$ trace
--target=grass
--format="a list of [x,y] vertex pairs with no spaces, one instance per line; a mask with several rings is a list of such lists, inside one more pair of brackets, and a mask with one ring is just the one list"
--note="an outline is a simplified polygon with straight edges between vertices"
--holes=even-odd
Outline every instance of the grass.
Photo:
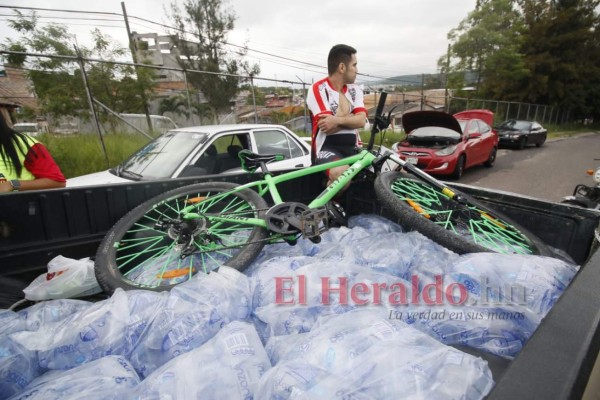
[[128,134],[114,134],[104,135],[103,139],[106,149],[106,156],[103,150],[102,144],[98,136],[92,134],[60,135],[46,134],[36,138],[47,147],[50,153],[61,169],[66,178],[70,178],[104,170],[117,165],[123,161],[150,140],[140,135]]
[[582,133],[593,132],[599,133],[600,131],[599,127],[597,125],[585,126],[579,125],[545,125],[545,127],[548,131],[548,138],[566,137],[575,136]]

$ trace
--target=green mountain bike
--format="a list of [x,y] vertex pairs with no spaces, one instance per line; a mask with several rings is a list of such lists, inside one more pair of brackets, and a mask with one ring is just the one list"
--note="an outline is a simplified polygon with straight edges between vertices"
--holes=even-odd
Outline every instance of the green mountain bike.
[[[281,155],[260,155],[244,150],[239,153],[242,166],[247,172],[262,171],[262,179],[242,185],[223,182],[211,182],[188,185],[166,192],[147,201],[129,212],[108,231],[100,246],[95,259],[95,274],[102,288],[110,294],[117,288],[132,289],[167,290],[191,278],[198,273],[207,273],[225,265],[242,270],[250,264],[267,244],[284,241],[293,244],[302,236],[317,242],[325,230],[344,219],[344,212],[333,200],[354,179],[367,177],[373,184],[378,201],[407,229],[416,230],[449,249],[459,253],[491,251],[499,253],[552,255],[551,251],[541,240],[500,213],[490,210],[472,198],[448,187],[392,153],[384,154],[373,150],[375,135],[389,126],[389,116],[382,115],[387,93],[381,93],[367,148],[351,157],[274,176],[268,170],[268,162],[282,159]],[[328,168],[349,164],[345,173],[329,185],[313,200],[306,204],[282,201],[277,185],[312,174],[320,174]],[[397,171],[381,173],[382,166],[390,161],[398,165]]]

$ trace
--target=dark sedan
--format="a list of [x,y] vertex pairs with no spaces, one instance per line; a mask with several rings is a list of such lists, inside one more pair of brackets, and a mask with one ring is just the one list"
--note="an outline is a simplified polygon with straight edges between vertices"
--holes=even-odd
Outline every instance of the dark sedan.
[[542,146],[545,143],[547,135],[547,129],[543,128],[537,121],[513,120],[511,119],[503,122],[494,129],[498,132],[500,146],[501,145],[512,145],[518,147],[519,149],[523,149],[528,145],[534,144],[538,147]]

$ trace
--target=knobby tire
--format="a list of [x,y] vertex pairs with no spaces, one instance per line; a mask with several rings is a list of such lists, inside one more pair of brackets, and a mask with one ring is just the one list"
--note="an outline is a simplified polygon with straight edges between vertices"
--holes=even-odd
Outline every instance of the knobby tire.
[[445,247],[459,254],[478,252],[497,252],[507,254],[525,254],[555,256],[554,252],[537,237],[507,217],[496,211],[491,211],[478,201],[467,195],[461,194],[467,204],[458,204],[421,179],[399,172],[391,172],[379,175],[375,182],[375,190],[379,201],[401,225],[410,230],[416,230]]
[[[268,204],[256,192],[246,189],[218,198],[220,194],[236,188],[236,184],[224,182],[211,182],[186,186],[166,192],[143,203],[124,216],[108,231],[100,245],[95,258],[95,274],[100,285],[108,294],[119,288],[126,290],[141,289],[158,291],[167,290],[190,279],[197,273],[207,273],[224,265],[243,270],[256,258],[265,244],[267,229],[235,222],[213,222],[202,218],[181,223],[180,210],[193,203],[197,208],[193,211],[200,214],[226,215],[261,218]],[[183,250],[187,247],[191,254],[181,257]]]

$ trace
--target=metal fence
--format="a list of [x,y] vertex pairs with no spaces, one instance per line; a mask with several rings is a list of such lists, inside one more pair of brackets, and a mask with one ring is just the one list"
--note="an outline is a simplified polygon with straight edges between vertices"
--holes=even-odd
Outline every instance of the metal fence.
[[[450,113],[471,109],[489,109],[495,113],[495,124],[507,119],[517,119],[536,120],[541,123],[563,124],[571,121],[569,111],[546,105],[454,97],[450,91],[447,97],[440,93],[441,89],[437,89],[437,94],[433,95],[425,91],[408,94],[396,94],[406,102],[434,105],[436,109],[445,110]],[[202,96],[197,94],[194,99],[190,94],[191,90],[188,84],[190,74],[215,74],[214,72],[198,71],[178,68],[135,63],[108,61],[78,57],[6,51],[2,50],[0,54],[13,54],[31,57],[41,57],[58,59],[78,65],[81,71],[84,72],[90,63],[108,63],[132,66],[137,69],[146,68],[174,73],[180,76],[183,87],[166,91],[156,91],[148,108],[151,113],[157,113],[160,99],[179,94],[184,100],[178,115],[167,115],[177,122],[179,126],[188,126],[217,122],[195,114],[193,103],[202,102]],[[255,99],[255,81],[265,81],[280,87],[290,87],[300,91],[304,99],[308,89],[307,83],[239,75],[235,75],[250,86],[252,93],[252,102],[244,107],[234,105],[231,109],[226,111],[216,120],[223,123],[240,122],[276,122],[259,115]],[[89,111],[97,131],[101,134],[100,124],[97,117],[101,113],[109,114],[114,122],[101,127],[106,133],[115,128],[114,118],[120,119],[119,115],[96,100],[87,83],[85,73],[82,73],[82,80],[87,91]],[[239,121],[237,117],[242,107],[247,112],[254,113],[254,117]],[[136,131],[149,136],[146,132],[134,127]],[[307,113],[306,107],[304,107],[304,120]]]
[[508,119],[533,120],[543,124],[552,124],[559,125],[571,122],[570,111],[547,105],[526,103],[491,100],[474,99],[457,97],[450,97],[447,106],[447,111],[452,113],[469,109],[487,109],[495,113],[494,122],[498,123]]

